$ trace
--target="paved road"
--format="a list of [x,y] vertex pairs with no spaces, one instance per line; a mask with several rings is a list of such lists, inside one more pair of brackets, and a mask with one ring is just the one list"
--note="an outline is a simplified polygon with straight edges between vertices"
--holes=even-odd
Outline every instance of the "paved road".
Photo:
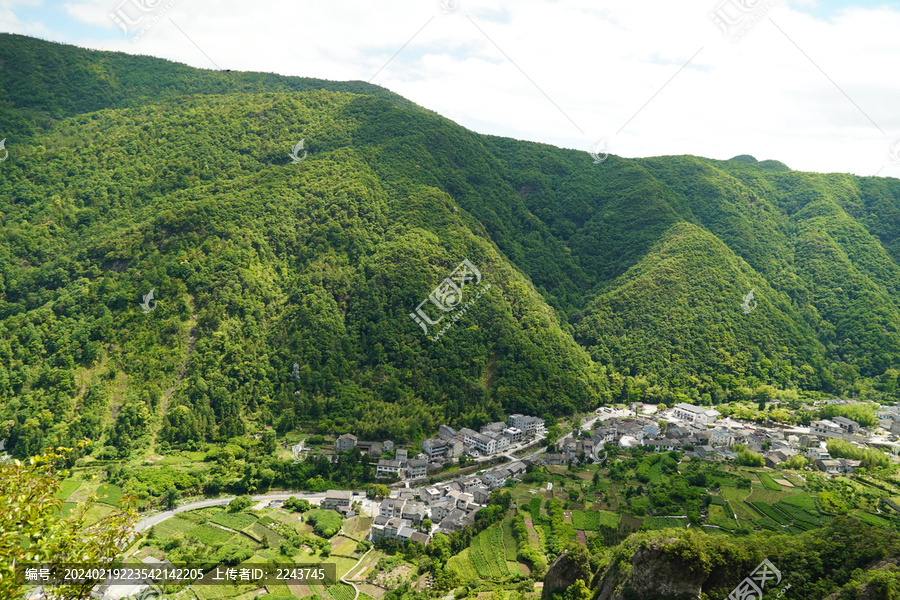
[[[164,511],[144,518],[137,522],[134,528],[138,531],[143,531],[182,512],[213,506],[220,506],[229,504],[235,497],[231,497],[211,499],[194,502],[179,506],[173,510]],[[267,494],[250,496],[252,500],[257,502],[291,498],[291,496],[312,501],[319,501],[324,499],[325,492],[314,493],[294,492],[273,492]]]

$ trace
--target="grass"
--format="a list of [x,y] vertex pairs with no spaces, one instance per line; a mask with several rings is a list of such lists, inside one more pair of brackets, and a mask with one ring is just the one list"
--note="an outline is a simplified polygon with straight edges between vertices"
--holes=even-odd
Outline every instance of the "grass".
[[118,486],[110,484],[103,484],[97,490],[98,498],[98,502],[112,506],[117,507],[122,497],[122,489]]
[[55,495],[55,498],[62,500],[67,500],[81,485],[80,481],[66,480],[61,482],[60,488]]

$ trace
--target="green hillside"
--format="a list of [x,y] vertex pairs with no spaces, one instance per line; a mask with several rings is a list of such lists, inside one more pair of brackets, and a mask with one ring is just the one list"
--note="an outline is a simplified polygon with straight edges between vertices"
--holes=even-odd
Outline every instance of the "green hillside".
[[[255,434],[268,424],[281,434],[297,428],[412,443],[432,434],[441,422],[470,427],[516,412],[559,416],[617,399],[711,403],[751,397],[764,385],[793,392],[900,400],[900,181],[792,172],[776,161],[717,161],[688,156],[608,160],[597,166],[582,152],[476,134],[376,86],[250,73],[204,71],[152,58],[91,51],[3,33],[0,37],[0,131],[10,155],[0,168],[0,432],[17,456],[90,438],[111,457]],[[426,333],[408,316],[465,259],[480,270],[485,294]],[[294,164],[288,154],[303,139],[306,159]],[[747,314],[740,307],[751,288],[759,305]],[[158,304],[146,315],[140,305],[151,289]]]

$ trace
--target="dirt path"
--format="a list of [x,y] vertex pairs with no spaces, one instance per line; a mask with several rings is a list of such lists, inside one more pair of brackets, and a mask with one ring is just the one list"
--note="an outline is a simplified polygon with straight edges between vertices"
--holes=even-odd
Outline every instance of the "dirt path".
[[348,579],[349,575],[359,566],[366,557],[372,550],[371,547],[366,553],[362,555],[355,565],[348,570],[340,579],[344,583],[352,586],[355,591],[355,595],[353,600],[358,600],[360,593],[360,591],[356,584]]

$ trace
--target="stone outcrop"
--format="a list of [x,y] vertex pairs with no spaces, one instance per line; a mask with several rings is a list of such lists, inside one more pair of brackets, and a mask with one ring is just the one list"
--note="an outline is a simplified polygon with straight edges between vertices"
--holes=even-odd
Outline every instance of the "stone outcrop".
[[[702,586],[710,574],[701,572],[693,573],[663,551],[658,543],[645,546],[639,546],[632,557],[630,569],[621,569],[622,565],[611,565],[606,572],[598,575],[594,585],[600,588],[597,600],[624,600],[628,598],[655,598],[660,597],[684,600],[699,600],[701,596]],[[628,589],[634,591],[626,596],[622,593]]]
[[591,577],[589,558],[585,546],[578,545],[567,548],[552,564],[545,575],[541,600],[549,600],[554,591],[561,591],[575,583],[580,578],[586,585],[590,585]]

